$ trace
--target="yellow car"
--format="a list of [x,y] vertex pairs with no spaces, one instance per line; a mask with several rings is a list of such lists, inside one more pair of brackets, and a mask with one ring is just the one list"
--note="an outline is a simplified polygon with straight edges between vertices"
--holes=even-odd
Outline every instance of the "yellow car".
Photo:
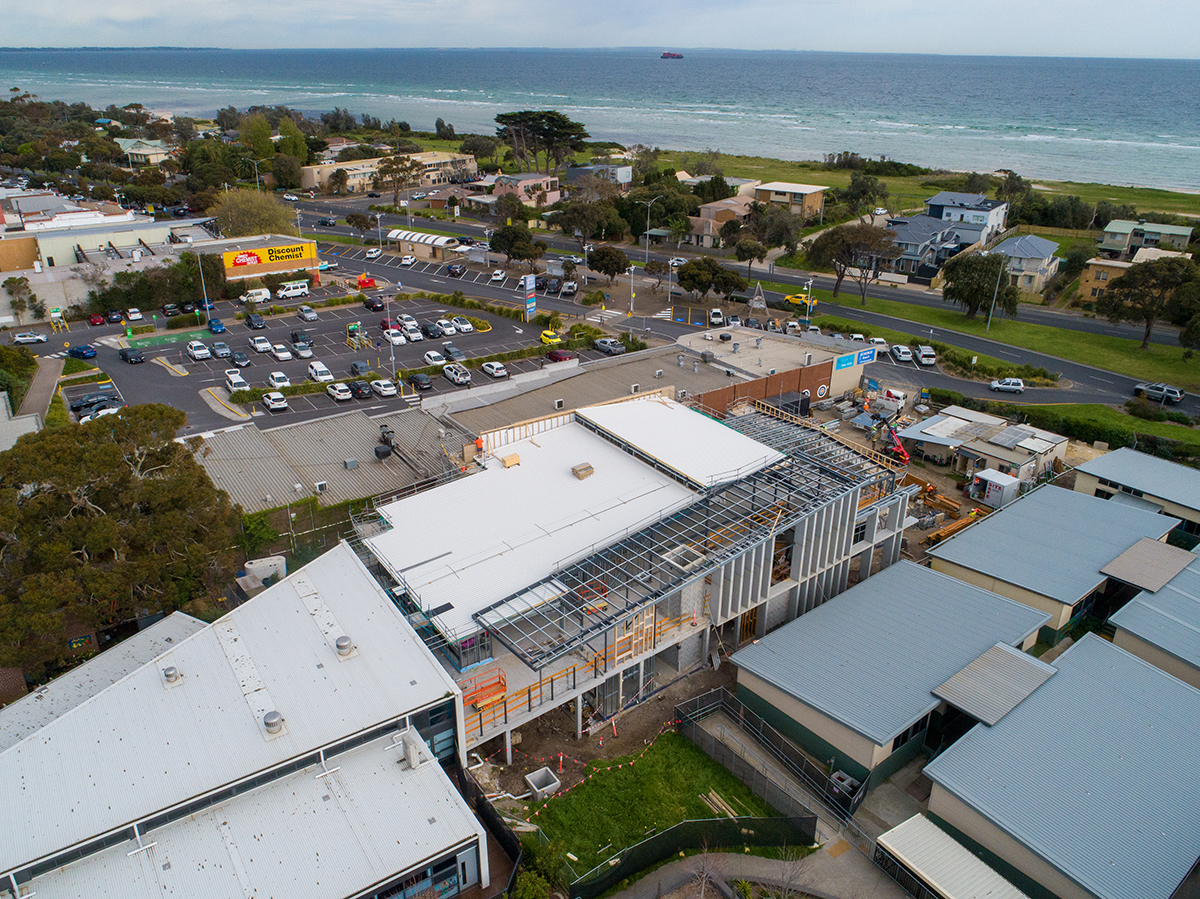
[[803,294],[790,295],[785,298],[788,303],[801,306],[810,306],[815,309],[816,303],[816,299]]
[[541,342],[546,345],[557,345],[561,343],[562,339],[558,331],[552,330],[544,330],[541,334]]

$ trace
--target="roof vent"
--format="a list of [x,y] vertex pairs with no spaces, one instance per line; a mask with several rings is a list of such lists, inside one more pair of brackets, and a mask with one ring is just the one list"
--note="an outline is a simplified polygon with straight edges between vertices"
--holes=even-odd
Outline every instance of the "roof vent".
[[272,734],[277,734],[281,732],[283,725],[283,719],[281,713],[274,710],[264,714],[263,724],[267,731]]
[[162,672],[165,679],[168,683],[173,683],[177,681],[179,677],[179,673],[177,668],[173,666],[166,667]]
[[350,655],[353,649],[353,644],[351,639],[348,635],[344,635],[337,638],[336,643],[336,648],[339,655],[344,656]]

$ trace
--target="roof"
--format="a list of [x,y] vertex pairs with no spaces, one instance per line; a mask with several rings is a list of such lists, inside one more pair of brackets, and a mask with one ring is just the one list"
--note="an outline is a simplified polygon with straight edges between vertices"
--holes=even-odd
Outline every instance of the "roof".
[[[395,721],[397,716],[453,697],[458,689],[348,545],[342,543],[224,616],[0,754],[0,803],[3,807],[53,809],[53,813],[0,817],[0,870],[8,870],[147,817],[345,738]],[[279,734],[269,734],[262,722],[266,711],[281,712],[285,726]],[[353,652],[344,658],[335,651],[336,639],[344,634],[353,640]],[[169,684],[162,671],[175,667],[180,678]]]
[[558,177],[555,175],[537,172],[521,172],[523,173],[502,174],[497,177],[497,182],[511,183],[534,182],[539,182]]
[[939,895],[956,899],[1028,899],[1026,894],[1014,886],[921,813],[879,836],[877,842],[893,856],[935,889]]
[[966,207],[977,207],[988,199],[984,194],[947,191],[942,191],[925,201],[928,205],[942,205]]
[[1152,496],[1158,497],[1192,510],[1200,511],[1200,470],[1155,457],[1130,448],[1121,448],[1078,465],[1076,470]]
[[1102,573],[1143,590],[1155,592],[1198,558],[1194,553],[1148,538],[1143,538],[1101,569]]
[[1114,220],[1109,222],[1104,229],[1104,233],[1128,234],[1135,230],[1161,234],[1170,234],[1180,236],[1190,237],[1193,230],[1191,226],[1168,225],[1149,222],[1136,222],[1125,220]]
[[925,775],[1099,899],[1167,899],[1186,876],[1200,855],[1200,767],[1200,692],[1091,633],[1054,661],[1059,672],[993,727],[977,726],[926,766]]
[[206,626],[203,622],[181,612],[175,612],[111,647],[0,710],[0,753],[144,665]]
[[1138,248],[1134,254],[1131,264],[1138,264],[1158,259],[1171,258],[1192,258],[1192,254],[1180,251],[1167,250],[1159,247],[1142,246]]
[[953,230],[958,223],[948,222],[923,214],[906,217],[892,217],[888,219],[886,230],[893,234],[895,243],[908,243],[923,244],[948,231]]
[[1045,484],[927,551],[928,555],[1001,580],[1068,605],[1078,602],[1106,579],[1101,569],[1144,536],[1159,540],[1179,522],[1175,519]]
[[903,439],[915,440],[934,445],[956,447],[982,437],[995,431],[1006,423],[1003,419],[954,406],[944,408],[941,413],[923,421],[919,421],[898,432],[898,436]]
[[989,251],[1003,254],[1010,258],[1031,259],[1050,259],[1058,249],[1059,244],[1044,238],[1028,234],[1008,238]]
[[658,466],[664,467],[702,488],[735,480],[782,460],[783,454],[689,408],[663,397],[651,397],[646,399],[591,406],[577,411],[576,417],[642,452]]
[[734,654],[733,664],[882,746],[941,704],[932,691],[997,643],[1018,644],[1049,620],[1048,614],[907,561],[901,560]]
[[388,232],[387,239],[391,241],[417,243],[440,248],[449,248],[458,246],[458,240],[454,237],[443,236],[421,232],[397,229]]
[[1200,560],[1195,559],[1155,592],[1140,592],[1109,619],[1114,626],[1131,634],[1194,667],[1200,668]]
[[[570,422],[497,448],[480,473],[387,504],[378,510],[393,528],[363,541],[380,562],[414,593],[425,611],[439,628],[445,635],[466,635],[479,631],[472,614],[549,575],[569,559],[614,540],[639,525],[657,519],[694,501],[697,494],[577,422]],[[572,474],[572,466],[589,462],[595,473],[581,481]],[[505,469],[501,458],[518,455],[520,463]]]
[[764,190],[774,192],[781,192],[807,194],[820,192],[830,189],[826,186],[822,186],[785,182],[768,182],[757,186],[754,190],[759,191]]
[[12,448],[21,436],[39,431],[42,426],[41,416],[36,413],[28,413],[24,415],[16,415],[11,411],[10,398],[6,391],[0,391],[0,453]]
[[987,725],[995,724],[1055,673],[1055,668],[1024,652],[1001,643],[997,643],[933,691],[935,695]]

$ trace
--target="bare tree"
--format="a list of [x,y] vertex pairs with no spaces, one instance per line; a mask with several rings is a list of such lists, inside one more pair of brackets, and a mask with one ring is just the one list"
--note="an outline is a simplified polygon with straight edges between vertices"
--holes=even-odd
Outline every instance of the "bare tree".
[[706,839],[701,842],[700,852],[689,860],[687,869],[692,876],[694,884],[700,888],[700,894],[699,899],[704,899],[707,886],[715,883],[720,873],[715,855],[709,851],[708,843]]
[[803,894],[802,888],[806,879],[806,871],[811,865],[812,851],[799,847],[783,847],[781,854],[782,863],[778,885],[778,899],[799,899]]
[[87,286],[92,289],[98,289],[105,283],[109,267],[105,261],[96,260],[73,266],[72,269]]

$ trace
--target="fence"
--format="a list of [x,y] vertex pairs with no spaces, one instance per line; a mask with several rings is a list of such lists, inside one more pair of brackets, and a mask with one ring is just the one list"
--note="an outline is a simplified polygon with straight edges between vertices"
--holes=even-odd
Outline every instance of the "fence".
[[769,818],[747,817],[685,821],[623,850],[585,874],[570,886],[569,899],[594,899],[625,879],[687,850],[717,851],[746,846],[810,846],[816,841],[816,816],[790,817]]
[[500,845],[512,862],[512,868],[507,882],[499,889],[496,884],[492,884],[493,892],[490,899],[509,893],[512,889],[523,854],[523,848],[519,838],[486,798],[482,790],[468,770],[456,764],[454,770],[460,790],[464,798],[492,836]]
[[876,844],[872,861],[915,899],[941,899],[941,895],[930,890],[925,883],[917,878],[901,863],[880,845]]

